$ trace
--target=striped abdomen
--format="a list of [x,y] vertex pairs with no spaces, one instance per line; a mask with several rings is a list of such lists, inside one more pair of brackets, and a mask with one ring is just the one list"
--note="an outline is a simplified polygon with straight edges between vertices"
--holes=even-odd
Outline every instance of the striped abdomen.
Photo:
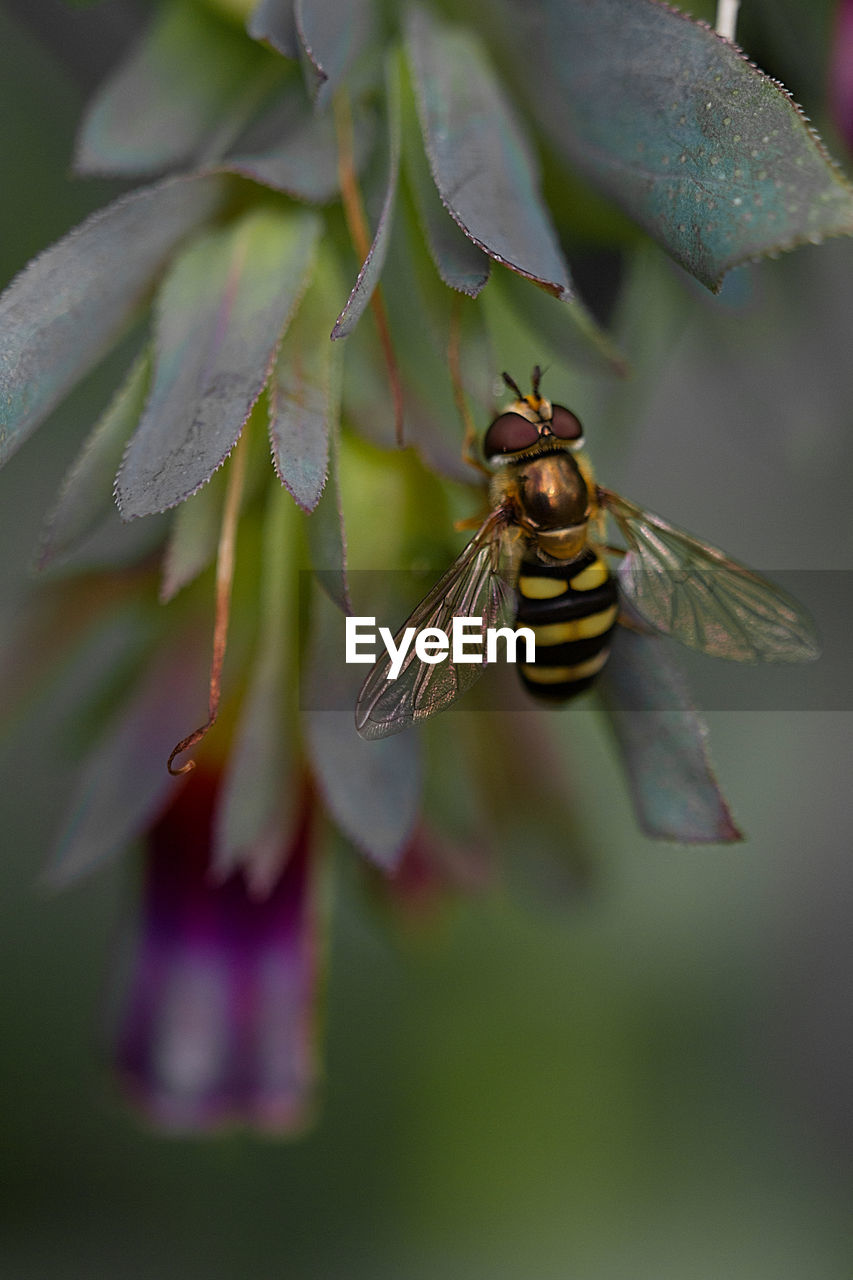
[[518,582],[517,625],[531,626],[536,638],[536,664],[519,664],[521,680],[534,697],[563,701],[588,688],[608,658],[611,634],[618,615],[617,586],[606,565],[590,550],[586,548],[577,559],[558,566],[549,566],[532,559],[523,561]]

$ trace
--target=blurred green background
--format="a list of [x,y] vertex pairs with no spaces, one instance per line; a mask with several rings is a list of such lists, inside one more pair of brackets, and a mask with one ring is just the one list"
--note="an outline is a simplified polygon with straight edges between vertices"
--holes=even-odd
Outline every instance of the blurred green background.
[[[712,713],[709,718],[720,779],[749,841],[741,847],[686,850],[656,845],[638,836],[619,769],[595,714],[570,710],[559,725],[595,870],[588,888],[573,895],[497,888],[456,907],[434,932],[406,939],[389,932],[359,891],[347,855],[340,855],[329,987],[326,1102],[314,1132],[292,1144],[236,1136],[205,1140],[164,1139],[141,1128],[114,1093],[105,1060],[103,1022],[118,936],[127,924],[134,877],[129,861],[55,897],[37,879],[74,772],[57,702],[1,748],[0,1073],[2,1197],[0,1272],[11,1279],[278,1277],[642,1280],[846,1280],[853,1272],[850,1205],[853,1146],[853,802],[850,712]],[[599,468],[608,483],[761,567],[849,569],[852,563],[853,243],[841,242],[749,269],[718,302],[656,259],[621,315],[622,334],[639,374],[611,397],[615,422],[632,420],[631,434],[600,430]],[[76,119],[85,96],[132,32],[139,10],[115,4],[83,12],[46,0],[22,23],[20,6],[0,7],[1,166],[0,275],[5,279],[114,190],[67,178]],[[1,623],[15,615],[43,511],[115,378],[110,368],[94,374],[0,475]],[[517,823],[520,861],[527,820]]]

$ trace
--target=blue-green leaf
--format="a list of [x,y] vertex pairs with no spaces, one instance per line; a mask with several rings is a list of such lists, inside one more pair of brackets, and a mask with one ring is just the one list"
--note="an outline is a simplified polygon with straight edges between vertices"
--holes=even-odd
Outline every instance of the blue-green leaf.
[[293,0],[259,0],[248,21],[247,29],[252,38],[268,43],[280,54],[288,58],[295,59],[299,56],[299,44],[295,20]]
[[443,205],[432,178],[424,150],[410,89],[408,85],[402,96],[405,169],[427,245],[441,278],[448,286],[472,297],[477,296],[489,278],[490,260],[459,228]]
[[125,381],[85,442],[81,451],[64,480],[55,505],[45,522],[37,562],[38,568],[44,568],[78,548],[114,509],[113,484],[127,443],[142,414],[149,385],[151,361],[149,352],[145,352],[134,362]]
[[561,299],[571,296],[570,277],[548,214],[539,195],[538,176],[529,145],[478,39],[472,33],[444,24],[422,8],[411,9],[407,26],[407,46],[427,154],[442,202],[467,236],[490,256],[540,284]]
[[639,825],[651,837],[689,843],[733,842],[742,839],[714,776],[706,750],[707,726],[692,705],[683,677],[674,662],[664,639],[617,627],[611,657],[601,677],[600,688],[624,763]]
[[173,507],[204,484],[227,457],[269,376],[280,336],[308,281],[319,227],[314,214],[262,208],[247,214],[234,225],[202,237],[181,255],[165,281],[158,304],[156,367],[151,394],[142,420],[130,444],[117,484],[118,505],[125,520]]
[[734,45],[670,6],[653,0],[598,0],[593,4],[548,0],[532,5],[521,0],[503,0],[499,7],[507,18],[507,54],[513,59],[518,48],[535,51],[535,76],[526,76],[526,62],[519,65],[519,85],[541,125],[562,153],[665,247],[674,258],[710,288],[717,289],[726,271],[743,261],[835,234],[853,232],[853,190],[834,166],[807,121],[783,88],[755,68]]
[[387,253],[393,216],[399,170],[400,140],[400,79],[398,63],[392,55],[388,61],[386,70],[388,134],[388,163],[385,195],[371,246],[349,298],[335,324],[331,334],[333,339],[345,337],[352,331],[369,303],[380,277]]
[[127,57],[96,94],[85,115],[78,139],[75,168],[85,174],[150,175],[218,155],[233,129],[239,128],[270,73],[271,55],[204,6],[173,0],[162,8]]
[[294,0],[295,21],[309,88],[318,108],[325,108],[346,72],[360,52],[368,45],[374,28],[373,0]]
[[328,470],[330,432],[336,429],[340,406],[340,350],[329,341],[329,300],[331,287],[321,263],[316,276],[283,340],[269,384],[270,410],[270,437],[274,464],[279,477],[299,506],[307,512],[313,512],[321,498]]
[[420,740],[417,731],[367,743],[355,732],[354,699],[367,668],[345,664],[344,618],[319,591],[312,597],[312,624],[303,692],[303,725],[309,759],[323,797],[339,829],[371,860],[388,872],[396,866],[413,831],[419,809],[422,779]]
[[94,215],[28,265],[0,298],[0,463],[6,460],[71,388],[116,341],[178,243],[199,224],[215,213],[224,200],[228,183],[219,176],[173,179],[125,196]]
[[[325,204],[336,197],[339,191],[338,145],[333,118],[328,114],[318,115],[310,108],[301,85],[288,85],[277,100],[257,118],[237,140],[223,164],[226,169],[246,176],[264,185],[310,203]],[[353,103],[353,165],[360,172],[372,150],[377,132],[375,111],[369,102]]]
[[[383,291],[397,359],[402,376],[406,437],[433,470],[454,480],[470,483],[480,478],[462,459],[464,426],[455,400],[450,365],[451,341],[457,347],[459,372],[476,425],[486,427],[494,408],[492,392],[496,369],[482,323],[482,309],[492,286],[475,302],[450,292],[439,280],[428,257],[409,202],[402,199],[394,220],[388,266],[383,279]],[[366,397],[363,403],[349,393],[347,407],[367,437],[382,442],[380,432],[383,415],[390,421],[390,411],[377,412],[376,404],[387,404],[387,392],[379,382],[380,401]],[[358,343],[358,350],[349,353],[361,369],[373,344],[373,326],[363,326],[349,341]]]

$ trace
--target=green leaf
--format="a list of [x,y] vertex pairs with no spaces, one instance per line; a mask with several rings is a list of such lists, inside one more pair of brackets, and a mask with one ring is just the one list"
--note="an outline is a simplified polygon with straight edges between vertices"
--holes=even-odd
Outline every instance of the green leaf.
[[160,653],[125,706],[121,707],[82,767],[61,833],[44,875],[53,887],[62,887],[124,851],[130,841],[141,834],[176,787],[181,785],[167,773],[166,762],[174,745],[195,724],[204,677],[196,657],[203,649],[185,636]]
[[[329,467],[327,481],[322,496],[313,511],[306,518],[306,533],[310,560],[322,588],[332,602],[346,615],[351,612],[347,570],[347,548],[339,480],[338,433],[336,424],[330,434]],[[333,422],[337,423],[339,399],[338,378],[332,384]]]
[[349,298],[331,333],[332,339],[344,338],[352,331],[369,303],[380,277],[387,253],[392,223],[399,171],[400,141],[400,81],[399,68],[396,57],[390,56],[386,65],[386,94],[388,133],[388,165],[384,199],[372,243]]
[[442,23],[424,9],[412,8],[407,25],[407,46],[427,154],[441,201],[468,237],[490,256],[540,284],[561,299],[572,294],[568,271],[547,211],[540,198],[535,164],[527,141],[479,41],[472,33]]
[[161,9],[126,59],[100,89],[86,112],[78,139],[75,167],[82,174],[150,175],[218,155],[229,134],[243,123],[246,111],[254,102],[269,73],[271,55],[205,7],[174,0]]
[[362,50],[369,44],[374,28],[373,0],[295,0],[294,6],[296,27],[309,89],[318,108],[325,109],[347,70]]
[[312,599],[312,621],[303,691],[303,724],[308,755],[319,787],[338,827],[369,859],[388,872],[395,868],[413,832],[418,813],[422,781],[420,740],[417,731],[367,743],[356,732],[354,718],[355,698],[366,667],[345,664],[344,619],[321,592],[315,592]]
[[164,284],[158,303],[156,366],[151,394],[142,421],[130,444],[117,484],[118,505],[125,520],[173,507],[202,486],[228,456],[269,376],[280,336],[308,281],[319,227],[316,217],[306,211],[287,212],[263,207],[247,214],[234,225],[200,238],[178,258]]
[[149,385],[151,362],[150,354],[146,351],[134,362],[125,381],[85,442],[81,451],[64,480],[55,505],[45,521],[37,562],[38,569],[42,569],[76,550],[108,515],[114,511],[113,484],[128,440],[142,414]]
[[295,20],[293,0],[259,0],[250,17],[247,27],[248,32],[253,39],[266,42],[284,57],[295,59],[299,56],[299,44]]
[[270,408],[270,437],[274,464],[279,477],[299,506],[307,512],[312,512],[320,501],[328,470],[330,432],[336,428],[340,410],[340,350],[329,341],[329,282],[319,266],[318,272],[283,340],[269,384]]
[[241,710],[225,774],[215,827],[214,870],[223,880],[242,864],[254,892],[269,892],[281,871],[299,815],[302,780],[292,735],[296,719],[295,626],[289,615],[296,590],[294,545],[299,535],[298,520],[291,499],[276,485],[271,490],[266,516],[262,564],[260,636],[253,659],[249,687]]
[[[401,199],[393,227],[388,266],[383,279],[383,293],[403,385],[406,441],[413,444],[432,470],[466,484],[483,480],[461,459],[464,428],[454,396],[449,355],[452,334],[458,345],[460,375],[476,422],[485,427],[493,411],[492,387],[496,369],[482,323],[482,308],[491,286],[476,303],[443,287],[427,254],[409,202]],[[361,405],[349,394],[347,407],[363,429],[370,419],[371,438],[378,438],[376,400]],[[373,326],[364,326],[350,341],[359,341],[359,351],[347,354],[360,362],[363,346],[370,346]],[[387,384],[378,393],[387,402]]]
[[834,166],[801,111],[782,88],[749,63],[736,47],[675,9],[653,0],[596,0],[595,5],[548,0],[535,4],[504,0],[508,51],[513,58],[518,47],[535,50],[536,76],[518,80],[533,113],[558,149],[655,238],[679,263],[716,291],[726,271],[741,262],[835,234],[853,232],[853,190]]
[[737,842],[743,838],[734,821],[712,771],[706,749],[707,726],[693,707],[682,676],[663,639],[619,627],[615,632],[613,651],[598,683],[628,776],[629,784],[639,825],[650,837],[689,843]]
[[449,287],[473,297],[477,296],[489,278],[490,260],[459,228],[443,205],[431,175],[422,142],[410,86],[406,84],[402,97],[405,170],[423,232],[431,255],[442,280]]
[[125,196],[94,215],[28,265],[0,297],[0,463],[4,462],[40,423],[69,390],[117,340],[178,243],[200,223],[212,216],[223,203],[228,184],[220,177],[176,178]]
[[[338,147],[334,121],[329,114],[317,115],[307,103],[302,85],[289,85],[282,92],[278,100],[259,116],[237,140],[222,165],[226,169],[246,176],[259,183],[310,203],[324,204],[337,197],[339,190]],[[377,129],[376,113],[370,102],[353,103],[353,162],[357,172],[361,171],[374,146]]]
[[216,556],[221,527],[224,500],[225,472],[221,470],[212,476],[210,482],[180,505],[171,518],[172,523],[164,557],[159,597],[161,603],[168,603],[180,590],[191,582],[211,564]]

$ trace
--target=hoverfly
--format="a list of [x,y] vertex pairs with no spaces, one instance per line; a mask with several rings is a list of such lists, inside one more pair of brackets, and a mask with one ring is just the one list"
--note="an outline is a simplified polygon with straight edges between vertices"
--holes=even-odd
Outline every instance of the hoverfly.
[[[607,661],[613,629],[619,621],[636,626],[620,613],[619,595],[650,628],[710,655],[746,663],[812,661],[820,648],[813,623],[804,609],[772,584],[718,550],[596,483],[585,451],[582,423],[573,412],[540,396],[541,370],[533,370],[532,394],[525,396],[506,372],[502,377],[516,398],[490,424],[483,441],[483,455],[491,475],[489,494],[491,511],[457,559],[417,607],[394,639],[398,643],[406,627],[443,629],[455,617],[482,617],[484,627],[503,626],[515,619],[535,632],[535,663],[520,663],[521,680],[533,697],[562,703],[590,686]],[[389,679],[390,659],[382,656],[364,680],[356,705],[356,727],[363,738],[387,736],[450,706],[482,673],[486,663],[421,663],[410,650],[396,679]],[[609,514],[627,544],[625,548],[608,547],[604,529]],[[609,554],[622,558],[615,576],[602,558]]]

